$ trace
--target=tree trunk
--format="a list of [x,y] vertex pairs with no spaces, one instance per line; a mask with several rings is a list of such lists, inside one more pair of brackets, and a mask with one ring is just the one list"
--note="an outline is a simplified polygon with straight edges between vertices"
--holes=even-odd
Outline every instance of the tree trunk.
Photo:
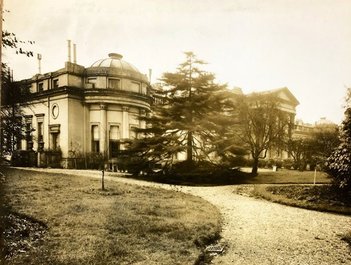
[[258,164],[259,158],[257,157],[253,157],[253,162],[252,169],[251,173],[255,175],[257,175],[258,169]]
[[191,163],[193,160],[193,155],[192,151],[193,147],[193,137],[192,132],[188,132],[187,143],[187,157],[186,161]]

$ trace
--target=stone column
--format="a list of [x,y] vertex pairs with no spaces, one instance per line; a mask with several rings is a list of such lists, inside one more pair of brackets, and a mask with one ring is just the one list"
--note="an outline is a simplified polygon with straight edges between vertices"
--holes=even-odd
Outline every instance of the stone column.
[[[129,108],[125,106],[123,106],[122,109],[122,137],[120,138],[124,139],[129,138]],[[125,145],[123,144],[120,145],[121,150],[125,150]]]
[[123,118],[122,125],[122,139],[130,138],[129,137],[129,108],[125,106],[123,106],[122,109],[123,113],[122,114],[122,120]]
[[106,151],[107,151],[107,118],[106,109],[108,107],[104,104],[100,104],[100,152],[103,153]]

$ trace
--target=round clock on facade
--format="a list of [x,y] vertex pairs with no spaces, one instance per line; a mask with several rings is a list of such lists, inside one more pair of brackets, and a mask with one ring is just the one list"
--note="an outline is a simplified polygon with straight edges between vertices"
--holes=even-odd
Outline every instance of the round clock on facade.
[[59,106],[57,104],[53,104],[51,111],[52,115],[52,116],[55,120],[59,115]]

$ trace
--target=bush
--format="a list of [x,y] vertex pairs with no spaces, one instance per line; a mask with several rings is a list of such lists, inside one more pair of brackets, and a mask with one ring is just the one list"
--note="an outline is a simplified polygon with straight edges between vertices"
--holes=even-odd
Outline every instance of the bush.
[[[333,178],[333,182],[336,187],[345,194],[351,195],[351,106],[345,112],[345,120],[343,121],[341,134],[340,137],[341,143],[338,147],[330,156],[327,161],[327,171]],[[351,89],[350,91],[350,102],[351,100]]]
[[282,161],[282,167],[286,169],[292,169],[296,168],[294,166],[294,161],[291,159],[286,159]]
[[230,168],[219,165],[206,161],[195,161],[191,162],[187,161],[183,161],[175,164],[167,171],[161,171],[155,172],[151,175],[154,181],[173,184],[194,185],[222,185],[244,183],[252,176],[251,174],[242,172],[237,168]]
[[333,177],[333,182],[336,186],[342,190],[347,191],[351,191],[351,146],[345,144],[341,144],[337,150],[333,152],[333,153],[328,159],[328,168],[327,172]]
[[32,150],[15,150],[12,155],[11,160],[11,165],[16,166],[30,167],[38,165],[37,164],[37,157],[36,152],[35,152]]
[[61,165],[62,157],[62,153],[60,149],[56,150],[51,150],[47,149],[49,150],[45,150],[42,152],[40,152],[40,165],[38,166],[43,167],[59,168],[63,167]]

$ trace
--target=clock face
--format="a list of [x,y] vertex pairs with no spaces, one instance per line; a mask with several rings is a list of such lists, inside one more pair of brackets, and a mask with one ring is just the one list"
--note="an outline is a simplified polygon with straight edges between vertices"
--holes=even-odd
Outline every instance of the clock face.
[[59,106],[57,104],[53,104],[51,112],[52,112],[52,116],[55,120],[59,115]]

